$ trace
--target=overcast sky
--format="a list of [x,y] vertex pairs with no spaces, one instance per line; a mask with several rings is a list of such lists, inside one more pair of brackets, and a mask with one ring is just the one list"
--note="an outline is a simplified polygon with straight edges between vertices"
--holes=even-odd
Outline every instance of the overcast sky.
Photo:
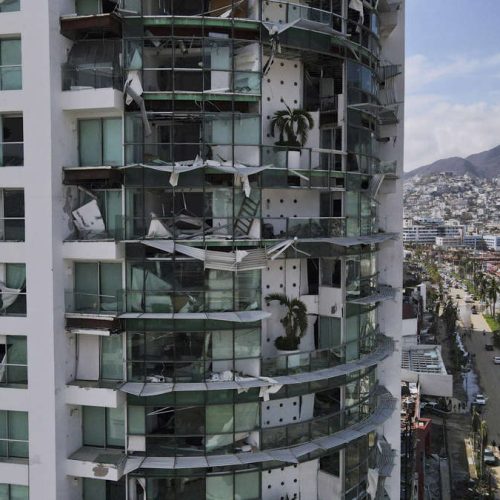
[[405,170],[411,170],[439,159],[454,156],[466,156],[500,145],[500,0],[406,0],[406,78],[405,141]]

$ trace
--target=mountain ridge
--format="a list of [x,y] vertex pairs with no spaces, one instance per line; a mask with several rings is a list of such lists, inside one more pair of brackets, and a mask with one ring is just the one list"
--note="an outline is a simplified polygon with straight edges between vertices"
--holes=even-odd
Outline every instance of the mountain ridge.
[[488,150],[470,155],[464,158],[460,157],[452,157],[438,160],[432,163],[419,167],[404,174],[404,179],[408,180],[416,176],[428,176],[446,172],[451,172],[456,175],[464,175],[466,174],[480,178],[491,179],[500,176],[500,145]]

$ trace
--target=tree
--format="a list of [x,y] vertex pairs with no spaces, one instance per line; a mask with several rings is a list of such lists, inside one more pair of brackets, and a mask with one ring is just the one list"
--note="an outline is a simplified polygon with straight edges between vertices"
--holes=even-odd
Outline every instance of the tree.
[[446,332],[449,334],[455,331],[456,323],[458,320],[458,308],[454,303],[451,297],[448,297],[443,309],[442,318],[445,324]]
[[286,110],[275,111],[271,124],[271,135],[275,138],[275,129],[278,129],[279,139],[276,143],[278,145],[298,148],[302,147],[306,144],[308,137],[308,131],[314,127],[314,120],[311,114],[306,110],[297,108],[293,110],[285,103]]
[[499,285],[495,277],[492,277],[488,287],[487,290],[488,297],[490,304],[491,315],[494,319],[495,316],[496,308],[496,302],[498,297]]
[[284,294],[278,293],[272,293],[265,297],[266,302],[278,301],[280,305],[287,307],[287,312],[280,321],[285,330],[285,336],[278,337],[275,342],[276,347],[281,350],[295,350],[297,349],[301,339],[305,333],[308,325],[307,311],[307,307],[300,299],[296,298],[291,299]]

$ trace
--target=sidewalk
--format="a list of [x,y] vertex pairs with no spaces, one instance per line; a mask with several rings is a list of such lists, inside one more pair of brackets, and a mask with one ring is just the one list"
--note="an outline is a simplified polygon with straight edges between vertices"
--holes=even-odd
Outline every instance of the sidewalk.
[[484,318],[482,313],[474,315],[471,315],[471,318],[472,328],[477,331],[482,332],[483,330],[487,332],[491,332],[492,330],[491,329]]

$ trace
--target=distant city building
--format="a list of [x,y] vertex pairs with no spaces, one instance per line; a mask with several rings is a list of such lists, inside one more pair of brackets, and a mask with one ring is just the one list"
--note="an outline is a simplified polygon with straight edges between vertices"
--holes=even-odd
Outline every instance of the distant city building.
[[[444,225],[442,221],[438,224],[434,218],[432,222],[429,222],[430,218],[415,219],[412,225],[405,224],[403,231],[403,241],[407,243],[437,244],[437,238],[454,239],[458,239],[462,240],[464,230],[463,226],[451,225]],[[427,222],[417,222],[420,220],[424,220]]]
[[489,234],[483,236],[483,239],[488,249],[491,250],[496,251],[500,251],[500,236],[499,234],[495,235]]
[[461,237],[449,236],[437,236],[435,239],[435,245],[441,247],[445,248],[452,247],[456,247],[463,246],[463,241]]

